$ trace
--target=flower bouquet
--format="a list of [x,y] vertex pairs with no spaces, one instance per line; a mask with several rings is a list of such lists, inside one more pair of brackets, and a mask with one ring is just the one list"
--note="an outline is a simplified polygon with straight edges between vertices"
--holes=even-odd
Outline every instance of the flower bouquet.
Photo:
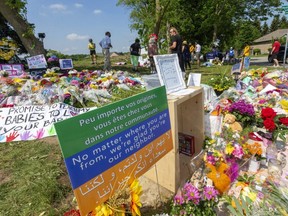
[[244,128],[251,124],[255,122],[255,114],[254,107],[253,105],[248,103],[243,100],[239,100],[231,104],[231,105],[229,108],[229,112],[234,115],[236,116],[237,121],[241,122],[243,127]]
[[218,191],[212,186],[205,186],[201,189],[199,189],[192,184],[191,182],[186,182],[180,193],[175,196],[173,201],[172,204],[171,215],[179,216],[182,215],[205,215],[209,216],[216,215],[215,208],[217,206],[218,202]]
[[208,81],[208,85],[209,85],[213,88],[217,95],[219,95],[216,93],[221,93],[226,90],[235,85],[235,81],[232,78],[228,72],[221,72],[220,75],[213,77]]
[[286,138],[285,136],[288,134],[288,118],[286,115],[282,114],[277,114],[274,110],[273,108],[267,107],[263,107],[261,111],[261,118],[259,122],[262,126],[263,125],[266,130],[272,133],[272,139],[275,141],[278,137],[285,142]]

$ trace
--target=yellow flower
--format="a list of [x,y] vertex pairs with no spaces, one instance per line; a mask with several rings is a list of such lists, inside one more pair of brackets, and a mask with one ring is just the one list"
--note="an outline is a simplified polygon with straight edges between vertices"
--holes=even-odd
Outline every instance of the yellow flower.
[[130,193],[131,198],[131,202],[130,209],[132,213],[132,216],[137,216],[137,215],[141,216],[141,213],[139,209],[142,205],[140,201],[140,196],[142,193],[142,187],[139,183],[139,181],[135,179],[130,186],[131,194]]
[[282,109],[284,109],[287,113],[288,111],[288,100],[283,100],[285,99],[281,100],[280,99],[279,103],[282,107]]
[[249,197],[254,203],[255,199],[256,201],[257,195],[255,192],[251,191],[249,187],[245,187],[243,190],[242,195],[245,197]]
[[226,146],[225,151],[226,154],[231,155],[234,150],[234,147],[231,143],[230,141]]
[[109,216],[113,215],[113,211],[104,203],[100,204],[102,205],[97,206],[95,210],[96,210],[96,215],[94,216]]

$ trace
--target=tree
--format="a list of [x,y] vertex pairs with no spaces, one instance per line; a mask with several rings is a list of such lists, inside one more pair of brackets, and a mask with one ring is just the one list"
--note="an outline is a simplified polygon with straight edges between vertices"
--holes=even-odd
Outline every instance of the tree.
[[161,43],[165,43],[167,40],[167,18],[168,14],[171,10],[170,6],[173,1],[169,0],[118,0],[117,5],[120,6],[124,6],[131,9],[130,18],[132,23],[129,28],[139,31],[138,32],[139,37],[144,44],[148,44],[148,35],[153,33],[158,35],[158,40],[159,46],[161,49]]
[[4,18],[13,28],[19,37],[23,45],[29,54],[32,55],[45,54],[45,50],[43,44],[39,39],[35,37],[34,32],[34,25],[28,22],[25,17],[24,14],[26,14],[26,0],[0,0],[0,13]]
[[[164,12],[161,7],[163,14],[161,21],[157,23],[165,26],[159,26],[160,31],[159,34],[160,38],[164,37],[164,30],[167,34],[167,26],[171,25],[177,27],[182,37],[186,39],[196,40],[203,44],[212,44],[216,39],[220,39],[225,46],[230,46],[235,43],[234,37],[237,36],[239,23],[249,21],[254,21],[259,19],[260,21],[267,20],[267,17],[271,16],[271,13],[277,10],[281,4],[281,0],[240,0],[236,1],[224,0],[201,0],[195,1],[179,0],[152,0],[117,0],[122,5],[129,6],[132,10],[130,18],[133,22],[132,28],[137,27],[134,29],[141,31],[151,32],[155,26],[156,20],[155,13],[158,2],[162,8],[167,1],[171,2]],[[150,7],[150,11],[146,9]]]
[[267,23],[268,22],[264,22],[264,23],[261,29],[262,29],[261,34],[264,35],[268,34],[270,31],[269,32],[269,27]]
[[288,28],[288,22],[286,16],[282,16],[281,21],[280,19],[280,24],[279,28],[281,29],[285,29]]
[[279,15],[278,15],[274,16],[274,17],[271,23],[270,28],[270,32],[272,32],[278,30],[280,26],[280,22]]

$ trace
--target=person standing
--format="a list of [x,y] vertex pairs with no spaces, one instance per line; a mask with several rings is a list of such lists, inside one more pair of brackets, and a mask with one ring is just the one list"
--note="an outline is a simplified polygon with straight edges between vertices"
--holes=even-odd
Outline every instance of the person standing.
[[183,55],[183,58],[185,69],[188,70],[188,66],[191,71],[191,66],[190,62],[191,58],[191,55],[188,44],[187,45],[187,41],[183,41],[182,51]]
[[235,53],[233,47],[230,47],[229,54],[229,62],[230,64],[234,64],[235,62],[235,58],[234,57]]
[[275,67],[279,67],[280,66],[278,60],[277,61],[277,56],[279,52],[281,44],[280,43],[277,38],[276,38],[272,46],[272,48],[271,52],[272,58],[274,62],[273,66]]
[[111,38],[111,34],[108,30],[105,34],[105,36],[99,43],[100,47],[102,48],[102,52],[104,57],[104,71],[109,71],[111,70],[110,53],[110,48],[112,48],[111,41],[110,36]]
[[134,43],[130,46],[130,57],[133,68],[132,69],[133,71],[138,72],[138,63],[139,57],[141,53],[141,49],[140,40],[137,38],[136,38]]
[[192,43],[189,43],[189,50],[191,54],[191,63],[194,64],[195,52],[195,48]]
[[150,35],[149,35],[148,52],[149,61],[150,63],[151,73],[156,73],[156,68],[153,56],[158,54],[157,40],[158,38],[156,34],[152,34]]
[[89,38],[91,39],[89,39],[88,48],[90,52],[90,55],[92,64],[96,64],[96,46],[94,42],[93,43],[93,39]]
[[197,61],[197,66],[200,67],[200,63],[201,49],[201,45],[197,42],[195,42],[195,53]]
[[178,32],[176,28],[172,27],[169,32],[171,37],[171,42],[169,48],[170,48],[170,52],[173,53],[177,54],[179,62],[180,67],[183,73],[184,72],[185,72],[184,64],[183,60],[182,49],[182,41],[181,37]]

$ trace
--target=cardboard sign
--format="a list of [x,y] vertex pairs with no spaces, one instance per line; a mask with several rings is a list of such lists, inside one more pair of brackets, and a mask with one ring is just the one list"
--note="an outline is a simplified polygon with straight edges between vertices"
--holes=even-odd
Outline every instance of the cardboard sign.
[[233,75],[235,73],[239,73],[240,74],[242,70],[242,64],[240,63],[236,63],[238,64],[234,64],[231,69],[231,75]]
[[4,70],[7,71],[10,77],[17,77],[22,75],[24,70],[24,66],[21,64],[0,64],[0,70]]
[[38,69],[47,68],[47,63],[45,58],[43,54],[39,55],[26,58],[26,60],[28,64],[28,68],[31,69]]
[[[89,111],[92,108],[76,108],[63,103],[59,103],[51,105],[44,105],[18,106],[0,109],[0,142],[23,141],[39,139],[49,136],[55,136],[54,123],[77,115],[81,113]],[[18,100],[17,95],[13,97],[8,97],[0,103],[13,104]]]
[[244,61],[243,65],[245,70],[248,70],[250,65],[250,57],[244,57]]
[[169,54],[167,55],[157,55],[153,56],[161,85],[164,85],[168,94],[181,90],[186,88],[186,87],[180,67],[177,54]]
[[68,69],[66,70],[70,69],[73,69],[73,64],[72,59],[61,59],[59,60],[60,68],[63,70]]
[[74,193],[82,216],[86,215],[110,197],[118,190],[140,176],[145,172],[161,158],[173,148],[171,128],[166,93],[165,87],[160,87],[91,111],[57,123],[54,125],[56,130]]
[[187,82],[187,86],[201,86],[201,76],[203,76],[199,73],[189,73],[188,81]]

